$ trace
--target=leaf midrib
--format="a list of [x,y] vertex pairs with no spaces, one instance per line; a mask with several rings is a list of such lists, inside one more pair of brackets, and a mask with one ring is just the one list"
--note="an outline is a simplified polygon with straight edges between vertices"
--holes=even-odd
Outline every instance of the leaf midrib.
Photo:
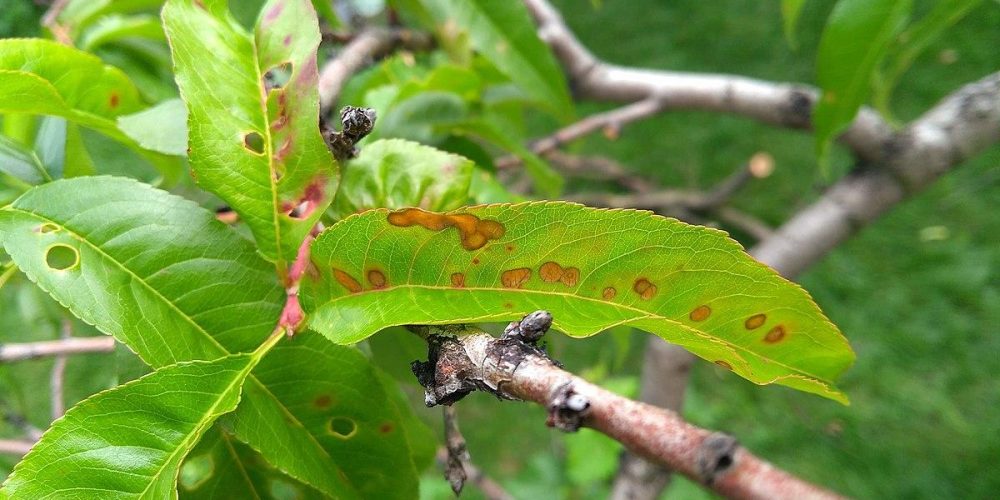
[[798,375],[829,385],[833,382],[820,377],[753,351],[745,347],[733,343],[727,340],[696,329],[672,319],[642,309],[589,297],[564,292],[521,289],[514,289],[483,287],[465,287],[460,289],[443,286],[404,284],[378,290],[367,290],[355,293],[339,296],[323,303],[320,307],[330,307],[341,299],[347,299],[368,294],[388,293],[398,289],[408,290],[417,289],[440,291],[474,292],[479,291],[530,294],[548,296],[558,296],[595,303],[639,314],[643,317],[625,320],[616,324],[621,324],[644,319],[652,319],[665,321],[674,326],[678,326],[700,337],[706,337],[713,341],[719,342],[734,350],[748,353],[766,362],[772,363],[788,370]]
[[[170,453],[157,472],[150,477],[155,478],[160,477],[171,462],[183,449],[185,454],[190,451],[193,447],[191,443],[193,437],[198,434],[214,421],[205,422],[208,416],[215,415],[220,415],[219,408],[226,395],[236,386],[242,386],[249,372],[259,362],[260,357],[256,356],[252,356],[246,365],[226,388],[218,394],[214,404],[204,413],[196,426],[189,432],[178,446]],[[139,493],[139,498],[143,498],[153,485],[155,481],[151,480],[143,491]],[[180,472],[180,468],[178,465],[173,484],[177,484],[178,476]],[[175,487],[173,498],[177,498],[178,494]],[[239,397],[236,404],[239,405]],[[191,444],[191,448],[187,447]]]
[[[105,252],[99,247],[82,236],[76,231],[63,224],[35,212],[10,205],[4,209],[22,213],[56,225],[63,228],[76,239],[96,251],[123,271],[130,275],[146,289],[159,298],[187,322],[193,326],[209,340],[211,345],[222,351],[221,356],[233,355],[192,318],[182,311],[153,287],[117,260]],[[247,378],[271,398],[296,427],[302,429],[307,437],[316,447],[338,470],[342,469],[327,451],[305,427],[297,417],[275,396],[273,392],[254,375],[250,374]],[[344,480],[348,485],[357,489],[349,480]]]

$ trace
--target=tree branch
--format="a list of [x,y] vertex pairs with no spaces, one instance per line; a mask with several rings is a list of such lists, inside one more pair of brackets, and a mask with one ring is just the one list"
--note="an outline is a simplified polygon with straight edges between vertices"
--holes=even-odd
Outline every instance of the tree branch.
[[547,425],[572,432],[586,425],[620,442],[634,453],[667,466],[720,494],[738,498],[840,498],[835,494],[808,483],[756,457],[739,445],[731,436],[699,428],[686,422],[674,412],[625,398],[605,390],[563,370],[535,345],[551,322],[551,316],[542,310],[508,326],[502,338],[496,338],[477,330],[467,330],[470,334],[458,337],[435,335],[429,337],[429,362],[415,364],[414,371],[426,391],[427,405],[452,404],[474,390],[483,390],[503,399],[532,401],[549,409]]
[[87,353],[103,353],[112,352],[115,347],[115,338],[104,336],[98,337],[86,337],[63,339],[59,340],[9,344],[0,345],[0,363],[26,360],[49,356],[65,355]]
[[337,56],[326,63],[321,70],[318,83],[321,109],[321,116],[326,116],[335,103],[348,79],[376,58],[385,55],[401,46],[419,50],[428,49],[434,41],[427,34],[403,29],[388,29],[371,27],[363,30],[346,45]]
[[[855,233],[910,195],[924,188],[939,176],[1000,140],[1000,73],[994,73],[951,94],[913,123],[885,141],[882,169],[869,168],[856,171],[837,182],[818,200],[791,218],[769,237],[760,241],[749,253],[787,278],[793,279]],[[678,347],[669,345],[658,337],[650,337],[646,353],[668,349],[675,354],[659,363],[645,366],[642,378],[642,390],[676,392],[674,396],[681,397],[684,393],[673,385],[662,384],[665,379],[687,385],[687,369],[678,380],[676,373],[678,366],[690,364],[695,357]],[[615,488],[615,498],[645,499],[657,497],[667,483],[669,472],[652,466],[628,465],[633,459],[624,459]],[[649,484],[663,484],[659,489],[648,488]],[[647,472],[631,474],[632,469]]]
[[556,149],[545,154],[545,158],[558,170],[569,176],[598,180],[613,181],[630,191],[637,192],[648,192],[654,190],[654,184],[650,181],[631,173],[615,160],[602,156],[585,156],[568,154]]
[[[772,82],[732,75],[679,72],[623,67],[610,64],[598,59],[583,46],[568,28],[559,13],[546,0],[524,0],[536,20],[540,37],[551,47],[569,78],[572,89],[581,98],[606,101],[633,102],[654,97],[662,101],[662,110],[694,110],[720,112],[747,117],[767,124],[798,129],[811,129],[811,112],[819,93],[814,89],[803,85]],[[869,160],[878,156],[881,143],[893,133],[891,127],[872,110],[864,107],[851,125],[838,140],[853,150],[858,157]]]

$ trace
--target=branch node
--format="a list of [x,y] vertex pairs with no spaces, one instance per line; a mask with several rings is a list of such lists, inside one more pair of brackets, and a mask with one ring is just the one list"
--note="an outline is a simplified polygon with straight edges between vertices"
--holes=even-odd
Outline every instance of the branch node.
[[707,485],[712,485],[721,475],[734,466],[736,461],[735,453],[739,446],[737,439],[725,433],[715,432],[706,437],[697,450],[698,458],[698,473],[701,480]]
[[548,406],[548,416],[546,422],[547,426],[556,428],[565,432],[576,432],[583,424],[585,419],[589,416],[591,404],[587,397],[576,392],[570,380],[556,388],[551,395]]

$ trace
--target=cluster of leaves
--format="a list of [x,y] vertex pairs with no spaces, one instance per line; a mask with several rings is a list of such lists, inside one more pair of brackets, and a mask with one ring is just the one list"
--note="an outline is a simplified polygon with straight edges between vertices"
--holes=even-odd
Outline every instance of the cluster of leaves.
[[[831,141],[853,121],[859,110],[871,98],[882,116],[892,119],[890,103],[894,88],[919,55],[949,27],[955,24],[983,2],[979,0],[944,0],[936,2],[932,9],[915,22],[911,22],[914,0],[839,0],[827,20],[816,59],[817,81],[822,90],[822,96],[813,113],[817,149],[821,162],[825,162]],[[782,0],[786,39],[794,46],[797,21],[806,0]]]
[[[343,98],[378,108],[383,123],[341,174],[318,129],[317,50],[320,40],[316,11],[306,0],[269,0],[249,29],[236,20],[224,0],[167,0],[160,18],[148,16],[160,2],[71,2],[60,18],[62,34],[106,58],[46,40],[0,40],[0,80],[4,133],[0,171],[16,199],[0,210],[5,282],[16,268],[75,316],[128,346],[153,372],[83,401],[55,423],[3,484],[3,494],[15,498],[113,492],[126,497],[210,496],[386,497],[413,498],[418,474],[430,461],[434,443],[393,384],[360,350],[347,346],[394,325],[509,321],[539,308],[553,311],[559,331],[582,337],[625,324],[653,332],[756,383],[776,383],[846,402],[833,383],[854,358],[844,339],[804,291],[754,261],[723,233],[635,211],[606,211],[550,201],[460,208],[472,202],[511,199],[490,174],[490,147],[521,155],[540,192],[558,193],[559,177],[523,147],[523,111],[538,105],[562,121],[574,113],[561,75],[520,4],[451,1],[397,2],[404,15],[436,32],[441,49],[416,61],[393,57],[352,81]],[[136,180],[105,174],[80,137],[91,129],[141,154],[160,173],[152,182],[213,202],[181,176],[188,162],[199,187],[232,207],[242,222],[234,229],[191,200]],[[128,63],[130,50],[165,48],[166,39],[180,100],[173,99],[173,84],[141,92],[132,80],[156,79],[167,57],[145,69]],[[306,319],[297,321],[299,290]],[[318,224],[330,226],[311,241]]]

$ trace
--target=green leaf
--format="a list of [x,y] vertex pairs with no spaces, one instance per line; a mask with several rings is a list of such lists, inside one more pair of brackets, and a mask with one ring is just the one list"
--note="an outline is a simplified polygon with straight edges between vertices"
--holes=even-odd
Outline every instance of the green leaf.
[[[176,68],[176,79],[189,112],[190,163],[200,186],[219,195],[243,217],[253,234],[263,255],[283,270],[333,198],[338,177],[336,165],[319,131],[316,51],[320,38],[315,12],[308,0],[272,0],[263,8],[254,34],[246,33],[228,13],[226,0],[169,0],[162,13]],[[272,71],[291,74],[283,87],[270,88],[268,73]],[[300,214],[292,212],[304,204]]]
[[110,15],[102,17],[92,26],[83,33],[78,44],[81,49],[88,52],[93,52],[103,45],[127,38],[143,38],[163,41],[165,38],[162,26],[158,17],[154,15],[146,14],[144,15]]
[[69,30],[72,37],[76,40],[80,37],[84,30],[95,23],[99,25],[102,20],[111,17],[144,12],[157,11],[162,5],[164,0],[70,0],[59,14],[57,18],[60,25]]
[[[86,177],[56,181],[33,189],[0,212],[0,230],[6,250],[28,276],[77,316],[122,340],[150,365],[160,367],[180,360],[211,359],[252,349],[276,325],[284,295],[268,265],[255,252],[252,245],[194,203],[124,178]],[[328,433],[315,434],[304,422],[315,416],[313,407],[291,405],[300,393],[318,393],[328,384],[341,384],[343,400],[357,406],[381,396],[368,394],[369,379],[346,379],[341,370],[359,370],[345,362],[344,367],[321,365],[323,371],[306,380],[290,370],[267,385],[252,374],[244,390],[243,402],[231,419],[236,435],[281,470],[330,496],[355,497],[355,475],[369,473],[350,456],[339,454]],[[384,488],[405,490],[410,477],[405,469],[395,471],[397,480],[378,483]],[[406,452],[406,445],[372,449],[369,456]],[[340,349],[317,337],[318,345],[310,345],[314,356],[327,347]],[[282,358],[285,347],[280,345],[268,357]],[[385,408],[384,422],[397,418]],[[74,251],[78,261],[58,260],[54,257],[73,257]],[[286,360],[284,366],[299,366],[296,360]]]
[[118,116],[138,111],[142,107],[137,89],[121,71],[105,64],[95,56],[52,41],[37,39],[0,39],[0,88],[5,89],[0,95],[0,113],[21,113],[59,116],[84,126],[92,128],[141,152],[157,167],[168,181],[176,180],[182,171],[177,159],[146,151],[119,130],[115,121]]
[[0,229],[4,234],[4,248],[29,277],[79,317],[130,346],[148,364],[157,367],[193,359],[214,359],[228,354],[218,342],[234,346],[236,351],[250,351],[275,325],[283,295],[271,269],[256,256],[252,246],[196,204],[128,179],[108,177],[83,177],[57,181],[34,188],[0,211]]
[[783,21],[784,34],[787,42],[793,49],[797,47],[796,28],[801,14],[801,10],[805,3],[805,0],[781,0],[781,10]]
[[[357,349],[335,345],[313,332],[305,332],[276,347],[253,372],[256,379],[281,402],[281,408],[269,408],[258,404],[259,398],[245,410],[226,417],[223,422],[241,436],[257,435],[256,442],[268,445],[270,452],[284,454],[303,460],[302,454],[322,452],[329,464],[328,474],[344,474],[346,482],[355,488],[362,498],[408,499],[416,497],[418,484],[405,429],[406,421],[398,414],[391,394],[379,379],[377,371]],[[289,437],[302,430],[309,433],[319,450],[303,447]],[[252,418],[258,409],[266,418]],[[268,422],[268,428],[260,428],[261,422]],[[294,422],[287,422],[287,415],[293,416]]]
[[188,141],[187,120],[188,114],[183,102],[179,99],[169,99],[140,112],[118,118],[118,125],[121,130],[144,148],[162,153],[180,156],[186,155]]
[[546,161],[521,144],[521,142],[504,131],[503,127],[485,119],[462,123],[456,126],[457,130],[479,137],[504,149],[510,151],[523,161],[526,170],[533,180],[535,189],[544,196],[552,198],[556,197],[561,193],[564,182],[564,178],[549,166]]
[[264,351],[253,355],[245,354],[226,357],[211,362],[197,361],[171,365],[139,379],[93,396],[73,408],[54,424],[16,467],[2,487],[7,499],[33,499],[55,497],[145,498],[150,499],[175,498],[178,473],[183,459],[218,417],[236,408],[245,378]]
[[441,30],[454,31],[456,27],[466,30],[475,49],[486,56],[500,70],[532,96],[536,101],[561,119],[568,120],[573,116],[573,108],[564,75],[546,45],[538,38],[535,25],[522,2],[502,2],[483,0],[425,0],[424,4],[434,16]]
[[874,101],[877,108],[886,116],[891,116],[889,104],[893,90],[901,78],[920,54],[947,29],[963,18],[973,9],[982,3],[982,0],[939,0],[929,13],[898,36],[900,43],[889,51],[888,69],[876,81]]
[[[178,490],[181,499],[190,500],[202,499],[211,500],[222,498],[252,499],[293,498],[297,500],[323,499],[327,498],[314,489],[283,474],[265,461],[261,456],[216,425],[214,429],[210,430],[190,453],[180,472]],[[285,497],[280,493],[289,493]]]
[[11,176],[29,185],[36,185],[53,180],[41,160],[34,151],[3,135],[0,135],[0,172]]
[[67,123],[65,119],[58,117],[46,116],[41,119],[40,126],[35,138],[34,149],[41,163],[52,178],[62,178],[66,158],[67,132]]
[[320,276],[303,284],[310,326],[338,343],[355,343],[384,328],[404,324],[441,324],[515,320],[537,308],[553,312],[556,328],[574,337],[588,336],[618,325],[630,325],[656,334],[759,384],[777,383],[845,402],[846,398],[832,384],[855,358],[843,335],[826,318],[805,291],[754,260],[721,231],[686,224],[639,211],[594,209],[567,203],[545,202],[467,208],[444,215],[412,209],[400,211],[374,210],[344,219],[320,235],[312,246],[312,258]]
[[413,142],[395,139],[376,141],[365,146],[357,158],[351,161],[350,167],[345,174],[331,208],[334,215],[338,219],[354,213],[373,208],[398,208],[416,206],[437,211],[451,210],[463,205],[467,200],[473,165],[468,159]]
[[840,0],[831,12],[821,38],[817,58],[817,80],[822,90],[822,95],[813,112],[813,123],[816,135],[817,151],[823,163],[832,139],[850,124],[870,93],[872,76],[886,53],[893,39],[908,19],[913,0]]
[[342,27],[342,24],[338,16],[333,7],[333,0],[312,0],[312,4],[317,12],[327,24],[329,28],[333,29]]

